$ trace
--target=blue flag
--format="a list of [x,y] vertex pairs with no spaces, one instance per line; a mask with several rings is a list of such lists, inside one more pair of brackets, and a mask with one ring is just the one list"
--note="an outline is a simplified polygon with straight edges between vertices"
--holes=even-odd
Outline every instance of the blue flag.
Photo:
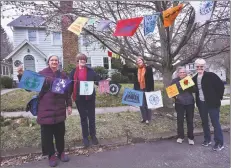
[[160,13],[157,13],[153,15],[144,16],[144,34],[145,36],[150,33],[154,32],[155,27],[157,19],[158,19]]
[[40,92],[42,87],[45,80],[45,77],[37,73],[32,71],[27,70],[25,71],[24,72],[19,84],[19,88],[21,88],[32,91]]
[[69,87],[68,86],[71,82],[71,80],[67,79],[56,78],[53,83],[52,86],[52,92],[62,94],[64,94],[65,90]]
[[143,104],[143,97],[144,93],[141,91],[137,91],[132,89],[126,88],[125,87],[124,92],[122,99],[122,103],[125,104],[135,106],[142,106]]

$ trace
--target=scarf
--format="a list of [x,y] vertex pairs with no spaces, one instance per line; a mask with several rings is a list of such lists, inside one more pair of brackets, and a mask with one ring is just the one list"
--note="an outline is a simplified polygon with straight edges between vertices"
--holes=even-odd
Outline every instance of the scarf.
[[140,85],[140,89],[145,89],[146,85],[145,83],[145,79],[146,67],[144,66],[140,67],[138,69],[138,81]]
[[[80,83],[79,76],[79,66],[76,66],[76,69],[74,75],[74,84],[73,93],[72,97],[74,101],[76,101],[77,89],[78,87],[78,93],[79,91],[79,87]],[[85,67],[83,71],[83,74],[82,75],[84,76],[84,80],[82,81],[86,81],[87,79],[87,68]]]

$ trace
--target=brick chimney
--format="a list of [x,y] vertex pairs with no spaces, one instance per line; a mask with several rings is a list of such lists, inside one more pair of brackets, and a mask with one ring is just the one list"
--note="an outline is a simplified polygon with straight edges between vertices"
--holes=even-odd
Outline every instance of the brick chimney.
[[[67,30],[69,26],[70,26],[72,22],[70,18],[71,18],[71,16],[63,15],[62,18],[62,34],[63,52],[63,63],[64,63],[63,67],[65,68],[70,64],[75,64],[75,56],[77,55],[78,51],[78,36],[71,32]],[[73,1],[60,1],[60,6],[63,12],[64,11],[65,13],[69,13],[72,11],[73,5]]]

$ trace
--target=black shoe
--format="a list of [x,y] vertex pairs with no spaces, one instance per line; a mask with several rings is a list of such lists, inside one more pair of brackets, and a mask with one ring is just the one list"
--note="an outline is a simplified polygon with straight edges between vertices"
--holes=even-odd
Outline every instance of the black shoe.
[[90,146],[89,139],[87,138],[83,138],[83,140],[84,148],[88,148]]
[[145,120],[141,120],[140,123],[145,123],[146,121]]
[[224,147],[224,146],[218,143],[215,143],[214,147],[213,148],[214,151],[220,151],[225,148]]
[[91,138],[93,146],[94,145],[98,145],[99,144],[98,140],[96,136],[92,136]]
[[204,141],[202,144],[202,146],[208,147],[208,146],[212,144],[210,140],[210,142]]

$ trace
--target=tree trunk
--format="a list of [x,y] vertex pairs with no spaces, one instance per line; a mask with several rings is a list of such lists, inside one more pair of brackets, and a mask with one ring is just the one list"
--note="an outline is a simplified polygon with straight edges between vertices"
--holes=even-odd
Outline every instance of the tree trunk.
[[173,108],[173,100],[169,98],[168,97],[167,92],[166,94],[166,90],[165,88],[169,86],[171,82],[172,78],[172,72],[170,70],[166,69],[164,69],[163,74],[163,82],[164,86],[163,97],[163,101],[164,107],[169,109],[172,110]]

